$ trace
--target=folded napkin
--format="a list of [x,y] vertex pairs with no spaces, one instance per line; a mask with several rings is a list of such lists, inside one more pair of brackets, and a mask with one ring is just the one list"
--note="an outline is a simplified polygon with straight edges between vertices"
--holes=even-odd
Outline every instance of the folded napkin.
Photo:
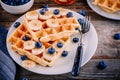
[[6,43],[6,37],[8,30],[7,30],[2,26],[0,24],[0,80],[14,80],[16,71],[16,67],[14,63],[7,50]]

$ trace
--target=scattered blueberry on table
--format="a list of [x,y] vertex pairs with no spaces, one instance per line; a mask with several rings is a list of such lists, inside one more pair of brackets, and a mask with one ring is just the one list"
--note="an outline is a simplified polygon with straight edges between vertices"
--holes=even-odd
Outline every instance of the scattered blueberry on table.
[[48,49],[48,53],[50,54],[54,54],[55,53],[55,49],[51,47],[51,48]]
[[67,17],[73,17],[73,13],[72,12],[68,12],[67,15]]
[[84,10],[80,10],[79,14],[83,15],[81,16],[86,16],[86,11]]
[[116,35],[115,33],[113,38],[116,40],[120,40],[120,33],[116,33]]
[[74,37],[73,40],[74,44],[75,43],[79,42],[79,38],[78,37]]
[[68,51],[63,51],[62,53],[62,57],[66,57],[68,55]]
[[21,58],[22,61],[27,59],[27,56],[26,55],[22,55]]
[[15,22],[14,27],[16,28],[22,23],[19,22]]
[[57,45],[58,48],[62,48],[63,46],[64,45],[60,42],[58,42]]
[[30,39],[30,37],[26,35],[23,37],[24,42],[25,41],[31,40]]
[[60,11],[59,9],[55,9],[53,13],[56,15],[57,15],[61,12]]
[[35,42],[35,47],[37,48],[41,48],[42,47],[42,43],[40,42]]
[[104,61],[100,61],[97,66],[97,68],[102,70],[106,68],[107,66],[107,65]]
[[26,78],[22,78],[22,80],[29,80],[29,79],[25,77]]
[[46,10],[44,8],[40,10],[40,14],[44,15],[46,12]]
[[2,0],[2,2],[8,5],[15,6],[17,6],[25,4],[29,2],[31,0]]

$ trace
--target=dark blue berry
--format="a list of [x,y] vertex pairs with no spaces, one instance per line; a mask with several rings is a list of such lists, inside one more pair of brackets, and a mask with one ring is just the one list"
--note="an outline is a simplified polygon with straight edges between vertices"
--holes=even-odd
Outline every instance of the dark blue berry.
[[58,42],[57,45],[58,48],[62,48],[63,46],[64,45],[60,42]]
[[10,5],[10,1],[7,1],[3,3],[6,3],[4,4]]
[[75,30],[80,31],[80,28],[75,28]]
[[53,48],[49,48],[48,51],[49,54],[54,54],[55,53],[55,49]]
[[42,43],[40,42],[35,42],[35,47],[37,48],[41,48],[42,47]]
[[120,33],[116,33],[115,35],[114,33],[114,39],[119,40],[120,40]]
[[66,57],[68,55],[68,51],[63,51],[62,54],[63,57]]
[[73,42],[75,43],[79,42],[79,38],[78,37],[74,37],[76,38],[73,38]]
[[29,79],[25,77],[26,78],[22,78],[22,80],[29,80]]
[[83,25],[84,22],[83,19],[79,18],[78,21],[80,25]]
[[107,65],[104,61],[100,61],[97,66],[98,69],[104,69],[108,66]]
[[21,3],[24,3],[25,1],[26,0],[21,0]]
[[22,61],[27,59],[27,56],[26,55],[22,55],[21,58]]
[[42,8],[46,8],[44,9],[48,8],[48,5],[43,5]]
[[68,12],[67,15],[67,17],[72,17],[73,15],[73,13],[72,12]]
[[14,2],[10,2],[10,5],[13,6],[14,6]]
[[14,27],[16,28],[22,23],[19,22],[15,22]]
[[20,0],[15,0],[16,3],[20,3]]
[[58,10],[60,9],[55,9],[54,12],[55,15],[58,15],[60,11]]
[[24,42],[25,41],[31,40],[30,39],[30,37],[26,35],[23,37]]
[[24,3],[27,3],[31,0],[24,0]]
[[86,11],[84,10],[82,10],[78,13],[81,14],[83,16],[87,15],[86,14]]
[[44,15],[46,12],[46,10],[45,9],[41,9],[40,12],[40,14]]

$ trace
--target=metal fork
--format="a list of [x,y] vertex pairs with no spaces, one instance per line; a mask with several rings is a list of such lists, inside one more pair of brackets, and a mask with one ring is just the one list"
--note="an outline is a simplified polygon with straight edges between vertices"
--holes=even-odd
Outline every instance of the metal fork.
[[90,16],[85,16],[87,17],[83,18],[83,23],[81,27],[82,27],[82,30],[81,31],[79,30],[81,36],[80,37],[80,41],[79,45],[77,49],[75,58],[74,63],[71,74],[73,75],[71,76],[78,76],[80,72],[81,65],[83,54],[83,46],[82,39],[83,41],[82,37],[83,39],[83,34],[87,33],[89,31],[90,27],[90,23],[89,22],[91,18]]

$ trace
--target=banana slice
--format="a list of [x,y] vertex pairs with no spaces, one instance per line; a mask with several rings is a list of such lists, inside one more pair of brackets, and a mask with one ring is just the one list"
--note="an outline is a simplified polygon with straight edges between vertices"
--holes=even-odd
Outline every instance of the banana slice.
[[38,12],[36,11],[29,11],[31,12],[27,12],[25,15],[25,17],[29,20],[39,19],[38,18]]
[[26,68],[32,68],[36,66],[36,63],[33,61],[29,60],[25,60],[23,61],[22,62],[22,66]]
[[47,51],[47,50],[43,53],[43,57],[48,60],[51,61],[53,61],[55,58],[56,52],[53,54],[49,54]]
[[67,2],[69,0],[59,0],[57,1],[63,2]]
[[37,55],[43,53],[45,50],[45,45],[44,47],[43,44],[41,48],[36,48],[32,49],[32,54]]
[[24,47],[24,49],[29,50],[33,49],[34,47],[35,49],[35,42],[33,41],[25,41],[23,45]]
[[60,15],[65,16],[66,16],[69,11],[69,10],[62,8],[58,9],[60,10]]
[[59,25],[58,20],[52,19],[48,19],[46,22],[47,26],[52,27],[58,27]]
[[42,27],[42,22],[38,20],[31,20],[28,24],[30,29],[33,30],[40,30]]
[[46,11],[46,13],[44,15],[40,14],[39,15],[39,19],[44,20],[50,19],[53,15],[52,11]]

